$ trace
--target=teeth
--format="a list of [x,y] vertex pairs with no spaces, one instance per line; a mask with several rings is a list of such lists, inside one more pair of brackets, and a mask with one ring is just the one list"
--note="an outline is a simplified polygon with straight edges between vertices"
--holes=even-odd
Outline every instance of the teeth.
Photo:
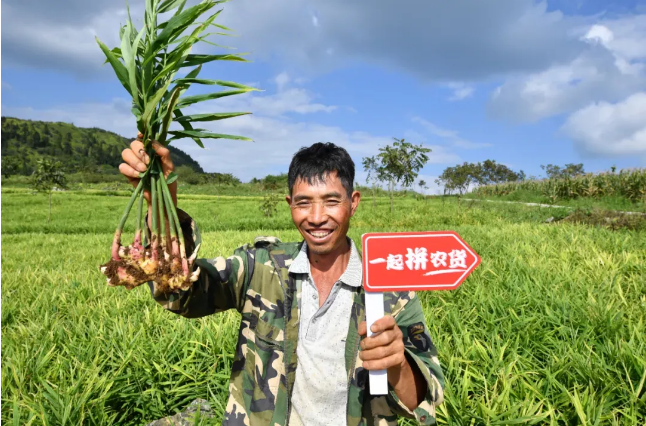
[[322,238],[327,236],[331,232],[311,232],[311,236],[312,235],[318,238]]

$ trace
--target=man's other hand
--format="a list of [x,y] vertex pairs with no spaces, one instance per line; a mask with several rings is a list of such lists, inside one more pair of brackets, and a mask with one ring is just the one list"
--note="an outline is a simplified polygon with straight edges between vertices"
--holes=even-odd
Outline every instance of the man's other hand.
[[[124,162],[119,165],[119,172],[126,177],[135,189],[140,180],[139,175],[140,172],[145,172],[149,163],[150,159],[144,149],[144,145],[141,139],[143,136],[140,132],[137,139],[131,142],[130,147],[122,150],[122,158]],[[163,172],[166,177],[175,169],[171,159],[170,152],[167,148],[153,140],[153,147],[156,153],[160,158]],[[168,186],[172,198],[175,205],[177,205],[177,199],[176,195],[177,189],[176,181]],[[144,195],[150,208],[151,199],[150,191],[145,191]]]
[[[359,355],[366,370],[387,370],[388,382],[402,402],[411,410],[415,409],[423,399],[426,392],[426,382],[418,368],[410,365],[405,354],[405,347],[403,341],[403,334],[392,316],[384,316],[373,324],[371,328],[373,336],[362,339],[360,346],[361,350]],[[367,325],[364,321],[359,324],[358,333],[362,336],[367,336]]]
[[[363,362],[363,367],[368,370],[376,370],[389,369],[389,376],[391,371],[399,373],[399,370],[407,364],[404,350],[403,335],[392,316],[384,316],[372,325],[373,336],[364,338],[360,343],[361,351],[359,355]],[[359,324],[358,332],[362,336],[366,336],[367,332],[367,325],[365,321]]]

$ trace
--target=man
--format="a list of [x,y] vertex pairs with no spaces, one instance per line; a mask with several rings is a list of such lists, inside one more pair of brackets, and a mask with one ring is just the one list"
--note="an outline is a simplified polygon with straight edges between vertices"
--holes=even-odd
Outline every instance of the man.
[[[318,143],[297,152],[290,165],[288,175],[289,195],[285,198],[290,207],[293,221],[304,239],[298,243],[283,243],[273,237],[258,237],[254,244],[239,247],[230,258],[197,259],[195,264],[201,268],[199,278],[189,290],[167,295],[157,290],[155,282],[149,283],[154,298],[166,309],[189,318],[200,317],[235,308],[242,316],[230,384],[230,394],[223,425],[395,425],[399,414],[426,425],[435,423],[435,407],[442,402],[444,380],[435,349],[429,336],[420,302],[413,292],[384,293],[385,316],[373,324],[374,337],[366,337],[361,259],[353,241],[347,235],[350,221],[360,203],[360,193],[353,189],[354,163],[345,150],[330,143]],[[135,141],[124,152],[120,171],[135,185],[148,160],[141,142]],[[368,370],[387,369],[389,395],[371,396],[369,390]],[[199,231],[189,216],[178,210],[189,252],[199,243]],[[154,144],[167,175],[173,168],[169,151],[160,145]],[[176,200],[176,187],[173,183],[171,193]]]

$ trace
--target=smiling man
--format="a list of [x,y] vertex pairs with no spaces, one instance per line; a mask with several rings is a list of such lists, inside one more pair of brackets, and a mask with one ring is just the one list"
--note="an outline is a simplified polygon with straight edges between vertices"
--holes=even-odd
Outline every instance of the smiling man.
[[[157,290],[155,283],[149,283],[154,298],[166,309],[189,318],[201,317],[235,308],[242,316],[232,371],[224,425],[306,425],[396,425],[398,416],[414,418],[421,424],[435,424],[435,407],[442,402],[444,381],[436,350],[430,338],[419,300],[413,292],[384,293],[385,315],[373,325],[374,337],[366,337],[366,330],[361,260],[355,244],[347,235],[351,218],[358,208],[361,196],[353,187],[355,166],[345,149],[330,143],[318,143],[296,152],[290,165],[288,177],[289,194],[286,198],[295,224],[303,238],[302,242],[284,243],[273,237],[257,237],[254,244],[241,246],[229,258],[197,259],[195,264],[201,268],[199,278],[189,290],[167,295]],[[134,141],[124,153],[120,170],[134,185],[146,159],[141,142]],[[369,390],[368,371],[387,369],[389,395],[371,396]],[[178,209],[189,252],[199,245],[200,237],[196,225],[187,214]],[[167,174],[173,169],[168,150],[156,144]],[[176,200],[174,183],[170,188]]]

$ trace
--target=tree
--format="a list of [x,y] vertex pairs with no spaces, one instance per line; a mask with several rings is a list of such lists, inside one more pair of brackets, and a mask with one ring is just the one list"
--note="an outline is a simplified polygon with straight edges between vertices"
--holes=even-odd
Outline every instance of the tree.
[[425,180],[420,180],[418,183],[418,184],[420,187],[420,191],[423,198],[425,198],[424,189],[426,188],[426,184]]
[[12,175],[18,174],[20,169],[20,165],[16,157],[12,156],[2,156],[2,175],[6,178],[8,178]]
[[379,173],[378,168],[377,161],[375,157],[364,157],[362,162],[364,169],[368,174],[366,178],[366,183],[368,184],[372,183],[372,188],[373,208],[376,208],[376,185],[379,180]]
[[193,168],[187,165],[183,165],[178,167],[177,167],[175,171],[178,176],[179,182],[187,183],[192,185],[201,183],[202,179],[201,175],[195,172]]
[[49,211],[47,221],[49,224],[51,216],[51,198],[54,188],[66,189],[67,185],[66,178],[62,168],[62,164],[48,159],[39,159],[37,162],[37,166],[32,176],[31,186],[37,191],[47,193],[49,197]]
[[427,153],[432,150],[421,145],[414,145],[402,139],[393,138],[394,140],[393,144],[379,149],[380,153],[376,157],[370,157],[364,158],[364,168],[367,160],[369,164],[374,158],[378,180],[389,183],[391,214],[394,210],[393,201],[393,194],[395,186],[399,184],[405,187],[410,187],[415,181],[418,175],[418,171],[427,163],[428,159]]
[[560,179],[571,178],[585,173],[583,167],[582,163],[577,164],[569,163],[562,168],[559,166],[550,164],[546,165],[540,165],[541,169],[545,170],[547,177],[551,179]]
[[474,177],[478,184],[482,185],[486,185],[523,180],[525,175],[522,169],[518,174],[505,165],[497,163],[495,160],[486,160],[482,163],[478,162],[477,165],[473,165]]
[[453,167],[447,167],[435,182],[444,187],[444,193],[448,193],[450,194],[457,190],[458,193],[458,202],[461,196],[468,190],[470,186],[478,182],[479,171],[477,170],[477,166],[471,163],[464,162],[462,165],[457,165]]

